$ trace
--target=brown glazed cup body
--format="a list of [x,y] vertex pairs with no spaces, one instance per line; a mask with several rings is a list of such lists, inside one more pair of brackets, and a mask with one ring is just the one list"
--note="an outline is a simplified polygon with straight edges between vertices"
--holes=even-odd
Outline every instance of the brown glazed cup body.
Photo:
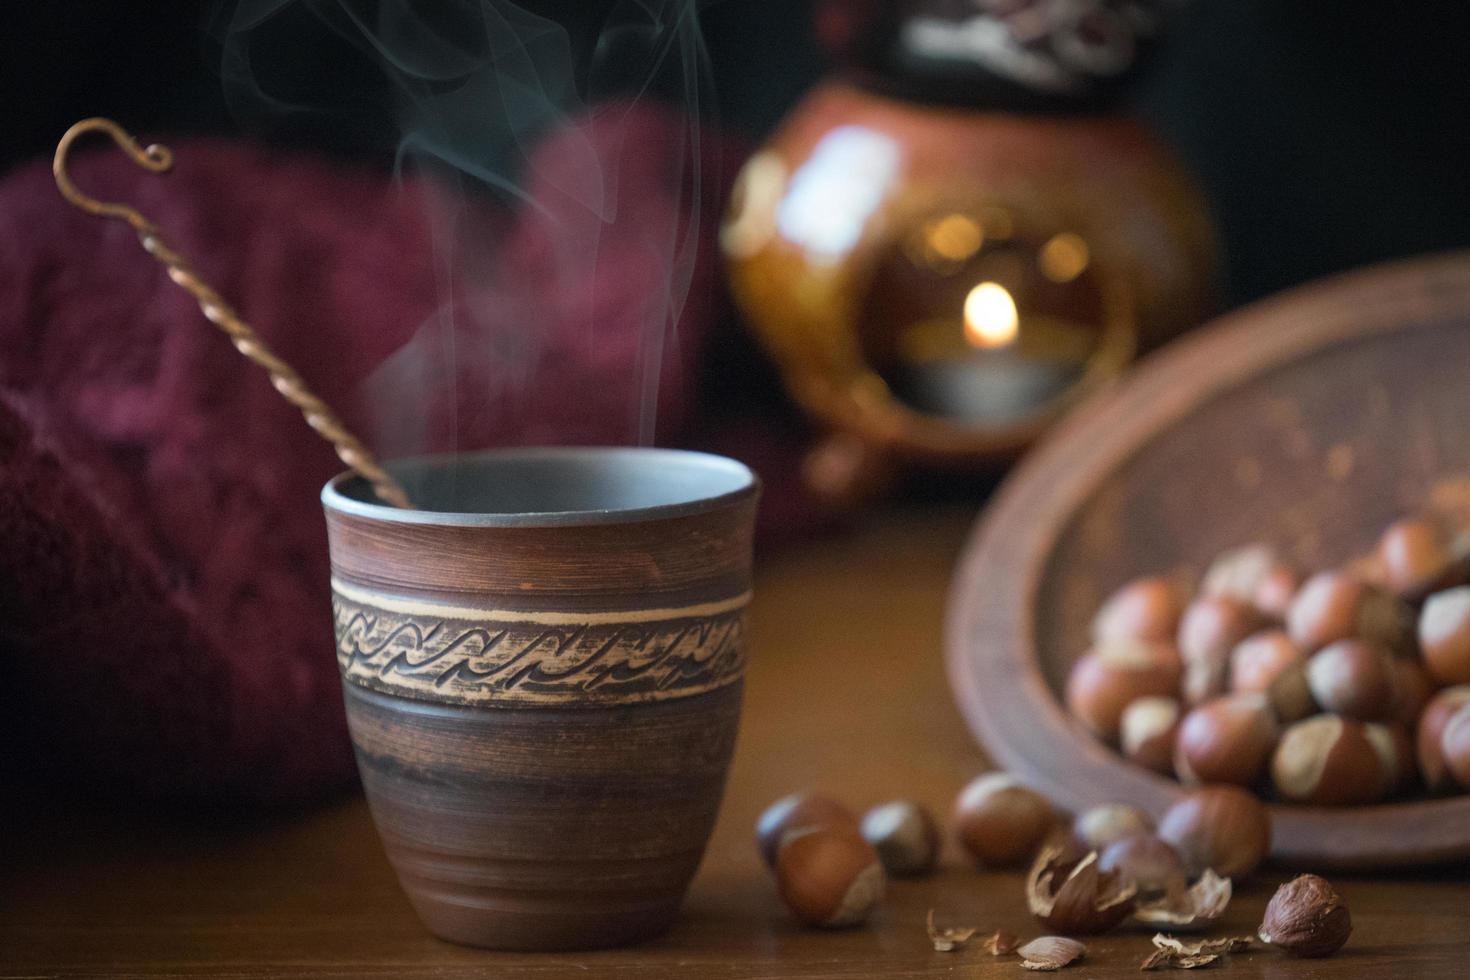
[[331,552],[337,652],[360,774],[384,847],[412,904],[431,932],[455,942],[501,949],[542,950],[612,946],[651,937],[670,926],[712,829],[736,735],[742,686],[756,480],[743,465],[720,457],[671,450],[568,448],[496,451],[391,464],[420,510],[400,510],[376,503],[362,479],[343,474],[323,489]]

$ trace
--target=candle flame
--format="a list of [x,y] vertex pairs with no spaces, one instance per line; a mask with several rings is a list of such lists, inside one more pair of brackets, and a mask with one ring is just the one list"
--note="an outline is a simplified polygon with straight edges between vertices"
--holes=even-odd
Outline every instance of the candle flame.
[[979,348],[995,348],[1007,346],[1015,340],[1019,327],[1019,317],[1017,307],[1009,291],[997,282],[986,281],[978,284],[967,294],[964,304],[965,338],[970,345]]

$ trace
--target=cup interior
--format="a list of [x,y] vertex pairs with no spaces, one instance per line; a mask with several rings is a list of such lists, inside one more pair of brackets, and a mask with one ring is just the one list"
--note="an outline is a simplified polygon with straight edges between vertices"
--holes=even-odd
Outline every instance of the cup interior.
[[634,447],[542,447],[493,450],[449,456],[422,457],[388,462],[385,466],[403,485],[418,510],[407,511],[380,504],[365,480],[349,472],[336,477],[323,488],[322,500],[328,508],[401,522],[496,525],[589,523],[678,515],[712,509],[755,490],[757,479],[747,467],[733,459],[690,451]]

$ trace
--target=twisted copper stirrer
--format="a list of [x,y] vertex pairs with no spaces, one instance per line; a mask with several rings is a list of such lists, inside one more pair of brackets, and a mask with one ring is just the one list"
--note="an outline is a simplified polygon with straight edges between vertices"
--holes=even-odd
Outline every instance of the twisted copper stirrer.
[[301,411],[309,426],[332,443],[341,462],[368,480],[379,499],[401,508],[412,509],[412,505],[402,486],[379,464],[374,456],[346,427],[326,403],[312,393],[298,373],[270,349],[258,335],[210,286],[203,282],[185,260],[165,244],[154,225],[133,208],[122,204],[101,202],[79,191],[66,173],[66,157],[75,139],[90,132],[105,132],[135,163],[158,174],[170,169],[173,158],[170,149],[155,143],[144,148],[114,121],[101,117],[82,120],[71,127],[59,142],[53,162],[53,175],[63,197],[83,210],[102,217],[123,219],[134,229],[143,248],[166,267],[169,278],[194,297],[205,317],[226,334],[239,352],[268,372],[275,390]]

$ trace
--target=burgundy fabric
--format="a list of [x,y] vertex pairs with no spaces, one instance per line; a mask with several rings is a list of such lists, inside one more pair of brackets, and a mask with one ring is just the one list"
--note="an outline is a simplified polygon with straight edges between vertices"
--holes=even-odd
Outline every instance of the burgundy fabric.
[[[74,773],[152,795],[281,800],[342,786],[352,774],[331,640],[327,558],[317,490],[340,467],[331,452],[145,255],[128,227],[82,214],[60,200],[46,166],[36,164],[0,181],[0,549],[0,645],[27,728]],[[656,410],[660,444],[687,437],[694,363],[715,314],[718,292],[712,236],[724,170],[702,162],[695,224],[668,191],[672,176],[689,170],[681,121],[653,107],[617,107],[547,141],[528,163],[529,185],[543,206],[510,215],[476,203],[482,222],[500,222],[498,251],[465,234],[450,235],[473,270],[450,285],[460,311],[449,329],[433,260],[449,208],[413,180],[399,188],[382,175],[227,142],[178,141],[174,171],[164,178],[138,170],[109,145],[77,156],[71,169],[78,185],[101,198],[131,201],[332,405],[393,452],[535,442],[633,442],[652,416],[638,407],[650,337],[666,345]],[[648,296],[672,260],[691,259],[677,333],[648,333]],[[619,210],[583,204],[589,146],[618,164]]]

